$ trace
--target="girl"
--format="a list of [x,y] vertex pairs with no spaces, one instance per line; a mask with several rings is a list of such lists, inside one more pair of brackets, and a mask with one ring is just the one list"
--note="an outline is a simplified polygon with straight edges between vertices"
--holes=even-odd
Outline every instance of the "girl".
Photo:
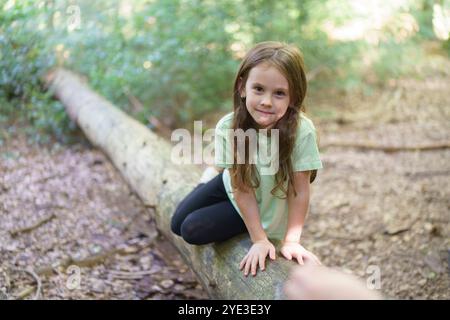
[[[318,258],[302,246],[300,240],[309,205],[310,191],[310,183],[314,181],[316,173],[322,166],[317,145],[315,128],[312,122],[305,116],[303,103],[307,86],[304,64],[300,51],[294,46],[276,42],[261,42],[250,50],[242,61],[234,82],[234,111],[221,118],[215,127],[215,167],[220,173],[206,183],[200,183],[179,205],[172,219],[171,228],[174,233],[183,237],[188,243],[198,245],[223,241],[242,233],[248,232],[252,242],[252,246],[239,265],[247,277],[249,271],[255,276],[258,266],[264,271],[266,255],[275,260],[275,247],[269,239],[282,239],[281,254],[288,259],[296,258],[300,265],[305,258],[320,265]],[[273,160],[278,161],[278,170],[273,174],[261,174],[264,168],[260,161],[252,162],[254,154],[250,151],[244,161],[237,161],[242,152],[250,150],[250,138],[245,138],[245,150],[239,149],[236,136],[232,137],[230,132],[237,132],[239,128],[243,130],[255,129],[267,134],[258,135],[258,147],[263,148],[269,146],[275,130],[279,138],[278,149]],[[225,159],[232,159],[231,163]]]

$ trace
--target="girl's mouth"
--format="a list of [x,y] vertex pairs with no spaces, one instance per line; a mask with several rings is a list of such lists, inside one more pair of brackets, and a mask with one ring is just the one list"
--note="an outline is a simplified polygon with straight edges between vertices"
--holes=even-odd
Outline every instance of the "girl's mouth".
[[255,110],[264,114],[270,115],[274,114],[271,112],[267,112],[257,109]]

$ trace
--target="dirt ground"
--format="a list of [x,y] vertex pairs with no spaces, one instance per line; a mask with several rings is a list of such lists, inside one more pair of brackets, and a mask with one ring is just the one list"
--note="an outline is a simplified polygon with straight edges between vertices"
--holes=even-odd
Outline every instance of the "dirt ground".
[[[447,73],[446,77],[430,79],[397,81],[382,93],[366,100],[355,97],[342,99],[341,112],[337,117],[338,121],[317,121],[322,147],[321,151],[324,168],[313,185],[310,213],[304,237],[304,245],[318,254],[325,264],[355,274],[363,279],[367,279],[375,267],[379,269],[381,277],[381,291],[387,298],[414,299],[449,299],[450,229],[450,126],[450,98],[448,94],[450,83]],[[431,150],[416,150],[391,152],[344,147],[332,147],[340,142],[370,145],[417,147],[446,143],[447,147]],[[317,105],[326,108],[333,102],[316,100]]]
[[[375,269],[380,272],[381,292],[388,298],[411,299],[449,299],[450,214],[450,95],[450,69],[448,65],[420,79],[392,80],[371,95],[344,95],[332,93],[310,98],[311,114],[319,134],[323,166],[312,186],[311,206],[303,237],[304,246],[317,254],[324,264],[357,275],[365,282]],[[22,138],[10,138],[0,148],[0,298],[31,299],[38,293],[42,299],[190,299],[207,298],[205,293],[176,251],[157,231],[152,220],[152,210],[144,206],[102,152],[82,143],[70,146],[55,145],[46,147],[29,146]],[[374,150],[338,145],[343,143],[412,147],[416,150],[401,151]],[[430,150],[420,150],[420,146],[444,144],[448,146]]]
[[[3,286],[4,295],[14,298],[28,292],[27,298],[33,298],[36,291],[27,292],[27,288],[35,283],[33,275],[25,271],[31,266],[35,274],[42,282],[41,299],[192,299],[207,298],[192,272],[182,262],[175,249],[163,238],[159,236],[152,220],[152,209],[145,208],[110,162],[100,151],[81,145],[41,149],[16,140],[10,146],[3,150],[0,165],[1,176],[0,185],[0,229],[1,257],[0,282]],[[70,265],[81,265],[80,269],[74,268],[70,269]]]

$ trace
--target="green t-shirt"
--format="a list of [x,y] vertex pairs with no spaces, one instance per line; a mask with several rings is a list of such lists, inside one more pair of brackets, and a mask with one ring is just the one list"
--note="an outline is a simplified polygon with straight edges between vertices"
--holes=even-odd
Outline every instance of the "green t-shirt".
[[[288,212],[288,204],[287,199],[282,199],[271,194],[271,190],[275,187],[275,174],[266,174],[274,171],[267,168],[275,168],[267,163],[267,159],[272,159],[277,155],[276,153],[270,154],[271,140],[267,135],[261,134],[257,134],[258,143],[260,148],[267,151],[260,153],[255,152],[254,161],[260,180],[260,186],[254,190],[259,210],[261,223],[268,237],[274,239],[283,239],[287,228]],[[315,170],[323,168],[318,149],[316,138],[316,130],[311,120],[306,117],[304,113],[300,113],[300,122],[298,128],[296,140],[292,155],[292,163],[294,171],[304,171]],[[233,152],[231,143],[232,139],[232,130],[233,111],[220,119],[217,124],[215,130],[215,166],[225,168],[223,175],[223,182],[229,198],[238,213],[242,216],[235,200],[231,184],[230,174],[228,168],[232,167]],[[270,156],[259,163],[257,154],[266,155]],[[276,195],[284,196],[278,189]],[[285,182],[285,187],[287,190],[287,182]],[[221,148],[222,152],[216,152]]]

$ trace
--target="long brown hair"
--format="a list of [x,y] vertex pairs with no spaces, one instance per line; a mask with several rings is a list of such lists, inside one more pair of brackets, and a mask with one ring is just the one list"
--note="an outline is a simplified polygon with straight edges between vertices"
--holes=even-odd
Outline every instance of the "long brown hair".
[[[293,45],[277,42],[268,41],[259,43],[248,52],[241,63],[234,82],[233,99],[234,109],[233,130],[241,129],[245,131],[251,128],[257,128],[257,124],[246,109],[245,98],[241,98],[241,91],[245,86],[250,70],[262,62],[266,62],[277,68],[285,77],[289,83],[290,104],[285,114],[271,129],[279,129],[279,169],[275,177],[275,187],[270,191],[275,197],[277,189],[281,190],[284,195],[283,200],[287,197],[288,190],[284,187],[284,183],[287,179],[292,185],[295,197],[297,194],[293,182],[293,170],[291,156],[295,144],[297,131],[300,119],[300,112],[305,110],[303,103],[306,95],[307,85],[305,68],[303,58],[299,49]],[[247,154],[250,159],[248,136],[245,140],[245,147],[246,161],[242,164],[237,164],[237,139],[234,135],[234,160],[230,173],[233,189],[245,190],[259,187],[260,181],[255,165],[248,161]]]

